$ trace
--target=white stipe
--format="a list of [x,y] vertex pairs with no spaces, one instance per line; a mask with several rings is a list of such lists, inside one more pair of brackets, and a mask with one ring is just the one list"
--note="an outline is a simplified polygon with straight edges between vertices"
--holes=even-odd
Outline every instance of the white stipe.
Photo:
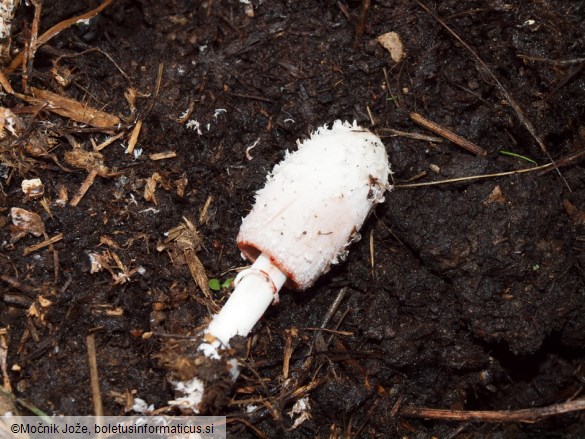
[[251,267],[241,272],[236,279],[236,286],[230,297],[220,312],[213,319],[206,332],[218,338],[224,345],[228,345],[229,340],[236,335],[247,336],[257,322],[262,316],[271,303],[278,298],[278,292],[286,280],[286,276],[264,255],[260,255]]

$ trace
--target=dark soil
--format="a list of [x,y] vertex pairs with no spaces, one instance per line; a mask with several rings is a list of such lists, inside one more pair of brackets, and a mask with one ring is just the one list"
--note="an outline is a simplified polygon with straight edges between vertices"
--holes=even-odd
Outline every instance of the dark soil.
[[[122,128],[127,134],[101,151],[112,176],[98,176],[77,207],[56,203],[63,187],[72,199],[88,174],[68,164],[65,155],[76,143],[88,151],[110,135],[49,113],[5,94],[0,103],[18,113],[27,128],[20,136],[5,138],[0,146],[0,327],[6,328],[8,378],[14,394],[47,413],[93,414],[85,337],[95,334],[101,394],[106,415],[128,414],[127,394],[141,398],[159,408],[173,398],[164,367],[155,359],[170,335],[193,335],[209,316],[208,303],[183,260],[164,245],[165,233],[188,219],[196,225],[203,244],[198,254],[208,277],[224,281],[244,264],[234,242],[239,226],[270,169],[315,128],[338,119],[355,121],[379,134],[386,145],[397,186],[364,225],[361,241],[352,246],[348,260],[335,268],[306,293],[284,292],[249,338],[242,373],[232,390],[233,402],[219,411],[233,420],[228,427],[234,437],[355,437],[553,437],[584,437],[584,413],[562,414],[534,424],[430,421],[402,416],[400,406],[488,410],[520,409],[547,406],[583,396],[585,381],[585,170],[578,160],[563,160],[585,149],[585,2],[564,0],[439,2],[428,6],[472,47],[517,103],[546,145],[548,156],[539,146],[502,91],[478,59],[414,0],[368,1],[252,1],[254,18],[238,0],[189,1],[117,0],[88,25],[75,25],[37,49],[30,83],[114,114],[128,116],[131,110],[123,94],[132,86],[138,93],[136,114]],[[436,136],[409,120],[413,110],[487,149],[487,157],[478,157],[449,142],[435,143],[392,134],[388,129]],[[62,232],[63,240],[24,256],[24,248],[45,239],[29,236],[11,244],[12,206],[39,213],[49,238]],[[534,166],[523,158],[505,155],[506,150],[543,164],[559,159],[564,166],[556,170],[410,188],[399,185],[502,172]],[[40,30],[98,6],[98,1],[45,0]],[[375,39],[388,31],[397,31],[404,44],[406,58],[397,65]],[[111,271],[90,272],[90,253],[114,252],[130,274],[126,282],[116,281],[123,269],[111,258]],[[29,36],[34,10],[21,2],[13,46],[20,50]],[[309,397],[311,418],[292,431],[289,413],[299,394]],[[21,180],[40,177],[51,214],[36,200],[22,195]],[[327,327],[344,333],[314,334],[342,288],[347,294]],[[135,118],[145,121],[136,148],[144,151],[137,157],[124,153]],[[144,197],[146,181],[157,172],[156,205]],[[190,120],[200,122],[200,133],[177,120],[192,105]],[[292,350],[288,380],[283,378],[286,339]],[[175,158],[153,161],[150,154],[174,150]],[[46,152],[33,154],[30,140],[41,138]],[[69,85],[56,82],[56,71],[72,75]],[[214,301],[221,305],[230,291],[212,291]],[[9,80],[18,91],[22,80],[18,70]],[[163,72],[158,95],[156,81],[160,64]],[[315,356],[309,368],[304,366],[308,353]]]

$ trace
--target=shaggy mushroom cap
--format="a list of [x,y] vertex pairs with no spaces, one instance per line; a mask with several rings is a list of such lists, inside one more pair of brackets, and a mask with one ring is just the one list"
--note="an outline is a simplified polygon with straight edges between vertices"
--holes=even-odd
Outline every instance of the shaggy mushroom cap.
[[311,286],[317,278],[346,257],[348,245],[359,239],[359,230],[374,205],[384,201],[383,193],[388,186],[389,164],[385,147],[377,136],[353,123],[336,121],[330,130],[327,126],[317,129],[308,140],[298,143],[298,151],[291,153],[287,152],[284,160],[275,166],[264,187],[257,192],[255,205],[252,210],[243,220],[237,240],[240,249],[245,257],[253,262],[262,253],[287,276],[292,287],[303,290]]

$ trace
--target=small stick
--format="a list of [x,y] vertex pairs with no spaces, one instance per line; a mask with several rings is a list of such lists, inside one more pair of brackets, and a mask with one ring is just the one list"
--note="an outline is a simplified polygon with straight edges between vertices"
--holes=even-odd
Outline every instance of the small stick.
[[142,126],[143,122],[142,120],[138,120],[135,125],[130,137],[128,145],[126,152],[128,154],[133,154],[134,149],[137,143],[138,139]]
[[78,204],[84,196],[87,191],[92,185],[94,181],[96,176],[98,175],[98,171],[96,169],[92,169],[82,184],[77,193],[70,203],[71,206],[77,206]]
[[348,288],[344,286],[338,293],[335,299],[329,308],[321,324],[320,328],[325,329],[328,324],[330,320],[337,311],[341,303],[347,294]]
[[208,215],[208,211],[211,204],[213,200],[213,196],[209,195],[207,198],[205,203],[200,213],[198,221],[200,225],[201,224],[207,223],[208,219],[209,219]]
[[545,407],[515,410],[485,411],[468,411],[456,410],[436,409],[420,407],[408,407],[403,406],[400,410],[401,416],[458,421],[506,422],[511,422],[534,423],[551,416],[585,410],[585,399],[580,399]]
[[40,243],[30,246],[26,247],[23,252],[24,257],[25,256],[31,253],[40,249],[51,245],[59,241],[64,237],[63,233],[59,233],[51,238],[45,240]]
[[101,394],[100,390],[95,345],[95,339],[93,334],[91,334],[86,337],[89,368],[91,384],[93,405],[94,405],[94,415],[98,417],[103,416],[103,408]]
[[244,94],[232,92],[227,92],[225,93],[229,96],[236,97],[245,99],[256,100],[263,102],[274,103],[274,100],[260,96],[252,95],[248,94]]
[[299,329],[303,331],[315,331],[331,333],[333,334],[345,336],[354,336],[354,333],[349,331],[343,331],[337,330],[318,327],[300,327]]
[[287,380],[289,376],[289,369],[291,356],[293,351],[292,346],[292,340],[294,335],[294,337],[298,336],[298,332],[296,328],[285,329],[285,346],[283,360],[283,379]]
[[461,147],[479,156],[487,156],[487,151],[470,141],[435,123],[427,119],[415,112],[410,114],[411,120],[420,125],[451,141]]
[[167,151],[159,153],[154,153],[149,155],[150,160],[156,161],[161,160],[172,158],[174,158],[177,156],[176,152],[172,151]]
[[31,32],[29,42],[24,53],[23,68],[22,81],[23,89],[25,94],[30,94],[29,77],[31,76],[34,58],[37,47],[38,33],[41,14],[41,3],[37,0],[32,0],[35,9],[34,12],[34,16],[31,28]]
[[560,60],[549,59],[547,58],[535,57],[523,54],[518,54],[517,57],[523,59],[529,60],[530,61],[541,62],[558,65],[566,65],[577,64],[585,62],[585,58],[579,58]]
[[93,149],[96,151],[100,151],[108,146],[120,138],[125,134],[124,132],[120,132],[120,133],[114,136],[109,137],[103,142],[98,145]]
[[[380,133],[387,132],[391,133],[391,137],[398,136],[410,138],[417,140],[427,141],[433,143],[443,143],[443,139],[438,137],[429,136],[417,133],[406,132],[398,130],[391,128],[381,128],[378,130]],[[380,136],[383,138],[384,136]]]

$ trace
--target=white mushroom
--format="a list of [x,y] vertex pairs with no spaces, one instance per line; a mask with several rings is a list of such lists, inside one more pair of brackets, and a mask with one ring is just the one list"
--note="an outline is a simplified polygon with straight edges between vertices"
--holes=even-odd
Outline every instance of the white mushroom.
[[278,300],[278,292],[284,283],[293,288],[303,290],[309,287],[334,264],[346,259],[348,245],[358,239],[361,226],[375,204],[385,201],[383,195],[388,186],[389,164],[384,145],[376,135],[354,124],[336,121],[331,129],[326,126],[319,128],[308,141],[298,142],[298,151],[288,154],[269,175],[265,187],[257,192],[254,208],[243,220],[237,241],[243,256],[254,262],[252,267],[240,273],[234,291],[224,307],[208,326],[208,332],[227,346],[230,338],[236,335],[246,336],[273,300]]
[[215,316],[193,351],[191,341],[185,341],[169,353],[162,355],[163,363],[171,369],[169,379],[176,393],[176,398],[168,403],[188,412],[199,413],[216,408],[222,404],[222,394],[236,379],[239,372],[236,360],[230,348],[230,340],[236,335],[247,336],[272,302],[278,300],[278,292],[284,284],[302,290],[309,287],[334,264],[344,260],[349,245],[359,238],[359,230],[374,206],[384,200],[383,194],[388,187],[389,164],[384,145],[377,136],[357,125],[336,121],[330,129],[326,126],[320,128],[306,141],[298,143],[298,151],[287,154],[268,177],[265,187],[257,192],[254,208],[243,221],[237,240],[242,255],[255,263],[238,275],[234,291],[220,312]]

